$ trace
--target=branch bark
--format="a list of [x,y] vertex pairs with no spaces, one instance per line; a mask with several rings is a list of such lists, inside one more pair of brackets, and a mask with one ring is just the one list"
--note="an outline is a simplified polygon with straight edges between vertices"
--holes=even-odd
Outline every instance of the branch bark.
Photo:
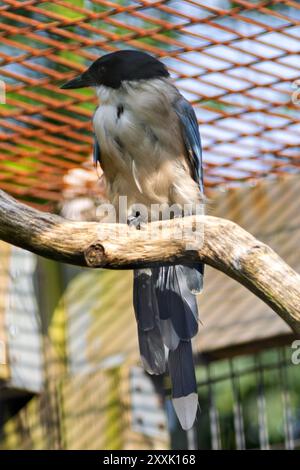
[[[272,308],[296,333],[300,334],[300,276],[290,267],[269,247],[231,221],[210,216],[196,216],[150,223],[138,231],[123,224],[110,224],[91,222],[74,222],[52,214],[41,212],[18,202],[0,190],[0,239],[45,257],[65,263],[96,268],[127,269],[164,264],[203,262],[225,273],[245,286]],[[203,243],[199,243],[199,236],[204,229]]]

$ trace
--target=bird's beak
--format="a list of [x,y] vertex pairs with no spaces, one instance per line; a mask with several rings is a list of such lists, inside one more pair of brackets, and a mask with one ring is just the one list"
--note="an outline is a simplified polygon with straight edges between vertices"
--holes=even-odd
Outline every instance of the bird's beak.
[[91,86],[91,81],[90,81],[88,76],[84,74],[82,74],[72,79],[61,86],[61,89],[73,89],[87,87]]

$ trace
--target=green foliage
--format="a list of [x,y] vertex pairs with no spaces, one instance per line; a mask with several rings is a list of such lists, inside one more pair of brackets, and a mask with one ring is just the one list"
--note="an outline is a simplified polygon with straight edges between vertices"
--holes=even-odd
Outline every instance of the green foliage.
[[84,14],[78,12],[72,8],[72,6],[76,6],[82,8],[84,7],[84,0],[66,0],[65,4],[66,3],[70,3],[70,8],[56,4],[56,2],[46,2],[39,5],[39,8],[43,10],[50,11],[54,12],[55,14],[60,15],[66,18],[71,19],[82,19],[84,18]]

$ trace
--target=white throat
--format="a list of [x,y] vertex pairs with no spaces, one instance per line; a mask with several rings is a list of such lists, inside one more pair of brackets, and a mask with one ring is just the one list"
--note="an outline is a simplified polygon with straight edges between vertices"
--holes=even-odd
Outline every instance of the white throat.
[[120,87],[116,89],[102,85],[95,87],[96,93],[101,104],[107,104],[116,105],[124,100],[133,98],[133,104],[138,93],[162,94],[160,93],[172,94],[176,93],[175,88],[171,85],[171,81],[168,79],[163,79],[159,78],[157,79],[146,80],[130,81],[123,81]]
[[110,87],[107,87],[103,85],[101,85],[94,88],[98,97],[99,102],[102,103],[111,103],[118,100],[120,94],[120,90],[118,89],[114,89]]

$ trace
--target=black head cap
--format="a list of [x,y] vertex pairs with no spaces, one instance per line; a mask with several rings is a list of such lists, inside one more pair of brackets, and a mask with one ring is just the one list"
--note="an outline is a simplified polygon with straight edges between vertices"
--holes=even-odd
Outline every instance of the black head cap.
[[157,78],[168,77],[169,73],[165,65],[155,58],[148,54],[143,52],[131,50],[122,50],[105,55],[98,59],[81,75],[64,84],[61,88],[68,89],[104,85],[108,87],[115,88],[120,87],[122,81],[130,81],[152,79]]

